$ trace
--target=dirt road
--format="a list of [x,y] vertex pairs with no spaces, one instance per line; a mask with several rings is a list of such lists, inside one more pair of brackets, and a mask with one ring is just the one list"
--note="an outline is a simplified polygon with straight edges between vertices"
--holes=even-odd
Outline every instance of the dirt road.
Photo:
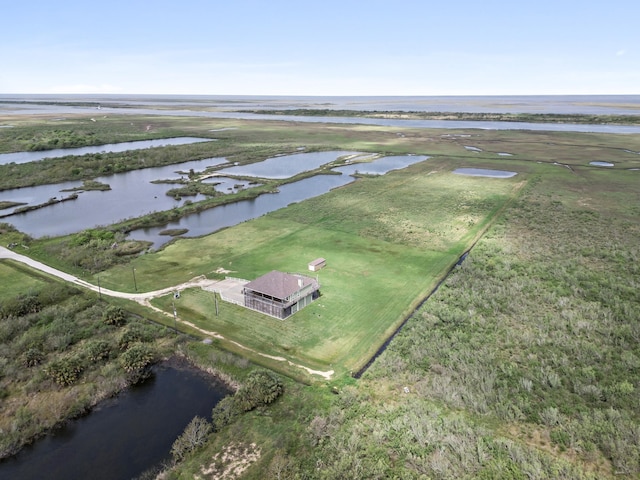
[[[95,292],[108,296],[129,299],[168,316],[172,315],[151,305],[150,299],[188,288],[194,288],[198,287],[212,291],[219,290],[215,287],[224,283],[225,281],[207,279],[203,276],[197,277],[187,282],[174,286],[154,291],[137,293],[128,293],[115,291],[97,286],[76,277],[6,248],[0,246],[0,259],[10,259],[27,265],[33,268]],[[257,351],[231,340],[227,340],[238,346],[257,355],[274,360],[284,362],[308,372],[313,375],[318,375],[328,380],[332,377],[335,371],[316,371],[302,365],[296,364],[282,357],[274,357]],[[197,327],[189,322],[181,321],[181,322],[215,338],[224,339],[219,333],[205,330]]]

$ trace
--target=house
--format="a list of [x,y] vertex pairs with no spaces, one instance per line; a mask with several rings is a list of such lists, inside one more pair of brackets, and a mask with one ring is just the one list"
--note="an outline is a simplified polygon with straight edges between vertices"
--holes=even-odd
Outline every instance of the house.
[[308,269],[311,271],[317,271],[325,267],[326,265],[326,260],[323,258],[317,258],[308,264]]
[[319,285],[317,280],[303,275],[286,273],[274,270],[246,284],[243,290],[245,307],[282,319],[286,318],[312,302],[320,296]]

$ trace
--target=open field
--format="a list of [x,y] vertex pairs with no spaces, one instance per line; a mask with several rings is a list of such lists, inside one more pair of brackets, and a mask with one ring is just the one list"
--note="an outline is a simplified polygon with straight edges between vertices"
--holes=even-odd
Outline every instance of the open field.
[[45,280],[34,275],[24,275],[24,267],[20,264],[7,261],[0,261],[0,275],[3,285],[0,291],[0,302],[6,301],[13,298],[18,295],[27,292],[32,289],[38,289],[46,284]]

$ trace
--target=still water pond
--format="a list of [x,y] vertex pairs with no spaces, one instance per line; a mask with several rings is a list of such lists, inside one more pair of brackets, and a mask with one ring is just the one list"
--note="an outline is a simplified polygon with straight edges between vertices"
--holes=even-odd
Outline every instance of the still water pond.
[[211,141],[215,141],[214,139],[191,137],[176,137],[172,138],[127,142],[75,148],[55,149],[51,150],[28,152],[19,152],[0,154],[0,165],[7,164],[12,162],[18,164],[41,160],[45,158],[57,158],[72,155],[80,155],[102,153],[115,153],[133,150],[137,150],[156,147],[180,145]]
[[298,202],[324,194],[335,188],[343,186],[354,181],[352,175],[356,170],[362,172],[368,171],[378,174],[384,174],[392,170],[406,167],[412,164],[425,160],[430,157],[408,155],[400,156],[383,157],[368,163],[361,163],[333,169],[341,172],[341,175],[318,175],[280,186],[276,194],[264,194],[254,199],[237,202],[212,208],[180,219],[163,226],[136,230],[130,233],[130,237],[137,240],[143,240],[153,242],[153,248],[158,248],[171,239],[159,234],[166,229],[188,229],[188,233],[182,236],[191,237],[209,234],[226,227],[232,226],[287,206],[292,203]]
[[415,163],[420,162],[429,158],[428,156],[401,155],[403,156],[388,156],[379,158],[371,162],[357,163],[346,166],[339,167],[332,169],[348,175],[353,175],[357,173],[375,175],[382,175],[387,173],[390,171],[405,168]]
[[136,476],[169,458],[172,443],[195,415],[209,419],[213,407],[230,392],[220,383],[186,366],[172,365],[155,366],[153,376],[142,384],[132,388],[115,398],[104,402],[87,416],[77,419],[46,437],[25,448],[17,455],[0,463],[0,478],[28,480],[33,479],[64,480],[82,478],[97,480],[130,479]]
[[[81,192],[76,200],[56,204],[8,217],[2,220],[11,223],[20,230],[34,237],[65,235],[100,225],[108,225],[127,218],[140,216],[156,211],[168,210],[183,203],[165,194],[168,190],[177,186],[173,184],[155,184],[150,182],[160,179],[175,179],[184,176],[180,172],[187,172],[191,169],[198,171],[226,163],[225,158],[211,158],[167,166],[143,169],[99,177],[94,180],[112,186],[110,191],[91,191]],[[0,201],[22,202],[31,205],[41,204],[53,197],[62,198],[67,197],[74,192],[62,192],[61,190],[80,187],[83,182],[65,182],[60,184],[48,185],[8,190],[0,192]],[[206,198],[201,195],[184,198],[195,202]]]
[[454,175],[455,174],[471,176],[476,176],[498,178],[510,178],[516,175],[517,172],[498,170],[489,169],[471,168],[458,168],[453,171]]
[[224,174],[279,179],[288,178],[303,172],[314,170],[343,156],[348,155],[354,155],[358,152],[340,151],[326,151],[324,152],[315,152],[287,155],[270,158],[260,162],[246,165],[235,166],[223,169],[220,172]]

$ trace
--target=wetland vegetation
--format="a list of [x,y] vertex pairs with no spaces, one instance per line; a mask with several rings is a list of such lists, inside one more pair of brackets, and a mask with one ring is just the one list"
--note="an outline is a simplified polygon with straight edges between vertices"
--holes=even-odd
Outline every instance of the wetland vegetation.
[[[177,136],[202,136],[215,127],[218,141],[149,151],[148,155],[166,163],[221,156],[243,164],[298,150],[342,150],[399,155],[429,155],[428,160],[382,176],[360,178],[357,182],[211,235],[175,241],[156,253],[144,253],[123,239],[124,223],[56,238],[33,239],[5,225],[0,232],[1,243],[106,288],[132,292],[173,286],[199,275],[220,279],[222,271],[249,279],[270,270],[304,271],[309,260],[322,256],[329,262],[319,274],[323,296],[283,323],[220,301],[210,292],[193,288],[152,301],[164,314],[127,300],[103,298],[62,284],[17,263],[0,260],[4,288],[0,293],[0,425],[5,455],[62,420],[78,414],[139,378],[148,363],[176,351],[245,391],[215,408],[210,418],[191,422],[175,445],[175,464],[167,465],[166,478],[210,477],[245,461],[244,478],[636,478],[640,469],[640,284],[638,238],[640,234],[639,139],[637,135],[502,131],[452,131],[366,126],[162,117],[163,128]],[[405,326],[359,380],[350,377],[407,316]],[[489,178],[452,175],[457,167],[517,171],[513,178]],[[129,141],[128,128],[146,126],[149,118],[109,118],[109,128]],[[9,133],[50,128],[42,118],[0,132],[0,140],[12,137]],[[420,302],[471,245],[471,252],[424,305]],[[81,157],[57,160],[61,177],[87,160]],[[100,124],[78,116],[55,128],[87,128]],[[179,329],[209,344],[173,334],[173,305],[177,307]],[[159,222],[181,214],[165,210],[146,217]],[[14,165],[24,182],[38,167]],[[114,154],[108,162],[129,164],[130,152]],[[327,381],[298,366],[333,373]],[[13,140],[2,140],[0,150],[20,149]],[[614,164],[606,169],[588,164],[593,160]],[[256,364],[270,370],[253,374]]]

